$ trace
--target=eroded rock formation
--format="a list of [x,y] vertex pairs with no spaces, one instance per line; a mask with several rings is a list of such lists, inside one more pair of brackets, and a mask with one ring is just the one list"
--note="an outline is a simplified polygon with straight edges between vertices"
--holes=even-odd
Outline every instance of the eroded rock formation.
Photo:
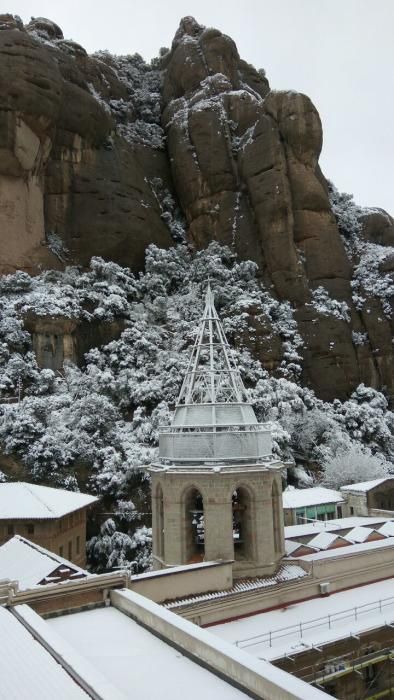
[[[264,282],[282,299],[288,299],[294,306],[299,330],[304,340],[304,381],[311,384],[325,398],[342,397],[361,382],[394,390],[391,340],[392,328],[377,299],[369,301],[374,307],[359,313],[354,306],[351,287],[352,269],[330,205],[327,184],[318,164],[322,143],[322,129],[319,114],[307,96],[298,93],[270,91],[266,78],[241,61],[233,41],[219,32],[201,27],[190,17],[181,22],[166,63],[163,90],[164,111],[163,118],[175,187],[189,225],[189,236],[197,247],[203,247],[213,238],[234,246],[240,256],[252,258],[259,264]],[[385,245],[393,242],[393,221],[386,213],[376,211],[364,217],[363,234],[366,239]],[[349,310],[347,319],[318,313],[312,299],[313,291],[324,288],[330,297],[346,304]],[[369,345],[356,346],[351,333],[362,333],[368,330]]]

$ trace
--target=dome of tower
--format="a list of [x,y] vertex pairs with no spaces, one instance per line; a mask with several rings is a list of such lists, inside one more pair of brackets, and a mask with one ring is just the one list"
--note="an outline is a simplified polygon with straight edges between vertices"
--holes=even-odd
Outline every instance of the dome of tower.
[[161,429],[159,441],[159,457],[161,462],[190,466],[203,464],[231,464],[240,462],[252,464],[271,457],[272,448],[270,429],[258,423],[253,407],[248,401],[247,395],[240,373],[233,356],[233,351],[228,343],[214,304],[213,294],[208,283],[203,314],[179,396],[173,420],[170,426]]

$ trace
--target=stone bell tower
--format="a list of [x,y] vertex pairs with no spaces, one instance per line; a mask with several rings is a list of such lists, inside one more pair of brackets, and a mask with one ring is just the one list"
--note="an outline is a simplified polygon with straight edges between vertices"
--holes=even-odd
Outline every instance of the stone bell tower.
[[213,295],[208,284],[205,307],[171,425],[160,430],[158,461],[150,467],[152,479],[153,543],[154,568],[158,569],[176,565],[221,559],[234,559],[233,573],[235,577],[266,575],[274,572],[284,554],[284,545],[281,476],[282,464],[272,458],[270,429],[258,423],[253,409],[247,398],[246,391],[214,305]]

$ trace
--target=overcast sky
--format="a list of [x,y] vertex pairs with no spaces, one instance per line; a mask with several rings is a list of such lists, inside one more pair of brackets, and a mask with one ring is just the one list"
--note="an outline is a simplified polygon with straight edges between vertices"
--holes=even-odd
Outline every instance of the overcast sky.
[[161,45],[169,47],[181,17],[192,14],[200,23],[217,28],[234,38],[242,57],[256,66],[265,68],[272,89],[293,89],[309,95],[320,113],[323,124],[324,141],[321,163],[325,175],[334,181],[340,190],[352,192],[359,204],[384,207],[394,216],[394,118],[394,0],[137,0],[1,0],[2,7],[28,21],[31,15],[48,17],[60,25],[66,38],[73,38],[90,52],[105,48],[115,53],[141,53],[146,60],[156,56]]

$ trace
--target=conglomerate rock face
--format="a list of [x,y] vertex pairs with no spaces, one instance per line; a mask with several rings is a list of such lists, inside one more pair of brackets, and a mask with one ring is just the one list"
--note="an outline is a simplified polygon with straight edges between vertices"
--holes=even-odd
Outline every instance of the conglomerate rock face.
[[34,273],[41,267],[59,267],[60,262],[46,245],[51,233],[60,239],[71,260],[86,266],[92,255],[100,255],[138,270],[143,266],[145,248],[152,241],[163,247],[171,244],[171,236],[161,217],[160,209],[147,180],[151,172],[168,179],[168,166],[165,153],[142,146],[133,146],[115,134],[115,121],[106,102],[97,98],[101,93],[118,103],[126,102],[128,87],[118,79],[115,71],[102,60],[91,58],[76,43],[63,41],[61,29],[44,19],[33,21],[24,28],[10,16],[0,16],[0,188],[0,229],[7,232],[0,243],[1,273],[21,269]]
[[[318,164],[322,143],[322,129],[319,114],[307,96],[298,93],[270,91],[266,78],[241,61],[233,41],[216,30],[202,28],[190,17],[181,22],[166,64],[163,89],[163,118],[175,187],[188,223],[189,236],[197,247],[203,247],[213,238],[233,246],[241,257],[251,258],[259,264],[263,281],[282,299],[288,299],[294,306],[299,330],[304,340],[304,378],[324,397],[343,396],[361,382],[393,388],[392,344],[390,324],[376,299],[374,312],[360,314],[354,307],[351,288],[352,269],[330,205],[328,188]],[[393,244],[394,223],[383,211],[365,216],[364,237],[379,244]],[[348,305],[347,318],[317,313],[312,294],[321,287],[333,298]],[[368,328],[370,346],[353,344],[352,333],[363,333]]]
[[[351,258],[333,212],[329,186],[318,165],[323,132],[317,110],[306,95],[271,90],[265,75],[242,60],[233,41],[215,29],[206,29],[189,17],[182,19],[171,48],[154,68],[138,65],[129,57],[120,59],[105,53],[89,57],[81,46],[65,40],[58,26],[40,17],[24,27],[20,20],[4,14],[0,18],[0,272],[22,269],[33,273],[42,268],[61,268],[67,260],[84,266],[94,254],[141,271],[146,245],[171,246],[174,239],[173,208],[178,207],[186,222],[186,238],[197,250],[216,240],[233,248],[241,258],[254,260],[259,267],[262,284],[280,300],[289,300],[303,340],[303,381],[325,399],[344,398],[361,382],[394,393],[392,331],[392,301],[384,305],[372,286],[363,289],[361,258]],[[360,214],[360,240],[383,248],[394,244],[394,221],[384,211],[375,209]],[[284,350],[269,324],[255,319],[250,308],[250,319],[256,330],[253,350],[268,369],[275,372]],[[394,253],[381,254],[380,272],[393,280]],[[354,287],[365,295],[362,308],[355,300]]]

